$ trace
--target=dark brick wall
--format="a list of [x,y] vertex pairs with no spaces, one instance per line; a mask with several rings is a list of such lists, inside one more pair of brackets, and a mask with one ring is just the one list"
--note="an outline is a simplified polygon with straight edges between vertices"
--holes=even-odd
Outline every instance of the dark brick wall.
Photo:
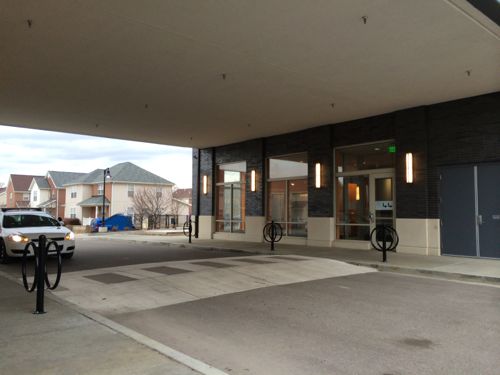
[[395,137],[393,120],[394,116],[392,113],[383,115],[332,125],[333,129],[332,134],[332,143],[333,147],[338,147],[364,143],[377,142],[383,140],[393,139]]
[[[427,172],[427,142],[426,107],[419,107],[394,113],[394,125],[396,145],[396,172],[395,176],[396,198],[396,216],[399,218],[428,218]],[[406,182],[406,153],[413,153],[414,182],[410,184]]]
[[198,200],[198,175],[198,166],[199,168],[198,161],[198,157],[199,149],[194,149],[193,147],[192,152],[192,211],[193,215],[199,215]]
[[[312,129],[308,132],[307,142],[308,150],[308,217],[333,217],[333,151],[331,143],[331,138],[332,126],[325,126]],[[315,163],[321,163],[321,188],[315,188]]]
[[[339,124],[322,126],[297,132],[215,148],[215,160],[212,159],[212,149],[202,150],[201,165],[202,174],[207,173],[211,176],[214,164],[247,160],[247,170],[256,169],[258,178],[258,192],[250,193],[250,180],[247,181],[247,216],[264,215],[265,191],[265,160],[269,157],[301,152],[308,152],[309,184],[309,217],[333,217],[333,148],[343,146],[392,139],[396,142],[396,182],[397,218],[439,218],[439,168],[444,165],[500,161],[500,92],[491,94],[428,106],[419,107]],[[414,184],[405,183],[405,156],[406,152],[412,152],[414,157]],[[201,198],[201,214],[206,215],[213,213],[213,186],[208,195]],[[319,190],[314,187],[315,162],[322,163],[323,185]]]
[[[214,165],[214,148],[209,148],[207,149],[202,149],[200,153],[200,180],[204,175],[208,175],[208,191],[206,195],[200,192],[200,215],[213,215],[214,209],[214,185],[213,187],[214,181],[213,175]],[[201,179],[200,181],[200,190],[203,190]]]
[[[219,164],[242,161],[247,161],[246,195],[246,216],[264,216],[264,207],[265,187],[263,183],[264,170],[263,155],[263,139],[258,139],[240,143],[217,147],[215,153],[215,165]],[[251,187],[250,180],[251,176],[250,172],[253,168],[256,172],[256,191],[251,193]]]
[[429,218],[439,218],[439,168],[446,165],[465,164],[500,161],[500,91],[491,94],[433,105],[428,108],[428,125],[429,173],[428,178]]

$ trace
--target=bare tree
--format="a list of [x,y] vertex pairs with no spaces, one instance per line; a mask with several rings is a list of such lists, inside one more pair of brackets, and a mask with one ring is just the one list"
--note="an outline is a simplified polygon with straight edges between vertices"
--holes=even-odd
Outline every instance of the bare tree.
[[167,212],[169,202],[168,201],[168,197],[163,193],[161,188],[152,187],[150,188],[145,188],[135,193],[133,199],[134,214],[139,222],[140,221],[142,225],[143,220],[147,215],[149,224],[150,227],[155,228],[158,226],[161,216]]
[[141,230],[145,218],[148,214],[147,209],[147,194],[145,189],[135,192],[132,201],[133,201],[134,219],[134,225],[139,224]]

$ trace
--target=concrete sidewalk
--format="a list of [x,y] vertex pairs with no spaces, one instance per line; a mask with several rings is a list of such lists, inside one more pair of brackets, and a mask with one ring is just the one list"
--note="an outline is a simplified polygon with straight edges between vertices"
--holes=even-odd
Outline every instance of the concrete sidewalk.
[[[328,258],[346,262],[352,264],[373,267],[383,271],[390,271],[415,274],[422,274],[468,281],[495,283],[500,283],[500,260],[445,256],[428,256],[388,252],[388,259],[386,263],[381,262],[382,253],[374,250],[359,250],[339,248],[331,248],[281,244],[277,243],[273,253],[279,255],[293,254],[297,255]],[[123,240],[141,243],[155,243],[167,246],[176,246],[190,248],[200,248],[212,250],[226,250],[246,252],[258,254],[272,254],[269,243],[259,243],[232,241],[192,239],[192,244],[189,244],[187,238],[179,236],[174,237],[142,234],[137,234],[133,232],[114,232],[116,233],[100,234],[98,238],[114,240]],[[81,237],[90,239],[96,237],[90,236]]]
[[[167,357],[169,348],[95,314],[80,312],[50,293],[46,293],[45,304],[46,314],[36,315],[32,313],[35,306],[35,293],[31,294],[26,293],[22,285],[10,279],[11,277],[0,274],[0,374],[27,374],[31,373],[44,374],[161,374],[192,375],[200,373]],[[210,370],[209,366],[185,356],[195,367],[200,364]],[[212,367],[213,371],[201,371],[207,374],[223,374]],[[176,355],[183,356],[178,351]]]

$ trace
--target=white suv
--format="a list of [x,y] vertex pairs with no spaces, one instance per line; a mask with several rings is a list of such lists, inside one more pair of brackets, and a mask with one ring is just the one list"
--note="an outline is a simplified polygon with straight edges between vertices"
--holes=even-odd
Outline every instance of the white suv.
[[[37,243],[40,235],[45,235],[49,241],[56,241],[64,258],[72,258],[75,247],[75,238],[74,233],[48,214],[38,209],[16,209],[2,208],[0,211],[0,263],[6,263],[10,257],[22,257],[26,244],[32,241]],[[34,255],[31,246],[29,255]]]

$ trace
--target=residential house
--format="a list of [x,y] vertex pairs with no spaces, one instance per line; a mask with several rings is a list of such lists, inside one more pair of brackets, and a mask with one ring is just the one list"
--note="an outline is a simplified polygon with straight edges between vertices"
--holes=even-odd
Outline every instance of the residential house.
[[42,176],[12,174],[10,174],[8,182],[6,192],[6,207],[13,208],[17,208],[30,207],[30,192],[29,190],[31,183],[34,178],[44,178]]
[[30,192],[30,206],[41,208],[55,217],[64,217],[65,213],[66,190],[65,185],[86,175],[85,173],[54,171],[48,171],[45,177],[34,177],[29,188]]
[[189,217],[192,213],[192,188],[186,188],[184,189],[174,189],[172,196],[172,209],[170,213],[174,215],[178,215],[180,217]]
[[7,188],[5,187],[1,187],[0,190],[0,208],[6,207],[6,192]]
[[102,216],[103,198],[104,193],[105,216],[108,217],[118,213],[130,215],[134,215],[134,207],[133,198],[136,193],[144,189],[155,189],[157,196],[172,197],[173,183],[142,168],[130,162],[125,162],[109,167],[111,178],[106,180],[104,185],[104,169],[97,169],[74,180],[65,184],[66,190],[66,196],[65,217],[79,218],[84,225],[88,225],[93,218]]
[[173,191],[173,198],[183,202],[191,205],[192,203],[192,189],[190,188],[178,188]]

